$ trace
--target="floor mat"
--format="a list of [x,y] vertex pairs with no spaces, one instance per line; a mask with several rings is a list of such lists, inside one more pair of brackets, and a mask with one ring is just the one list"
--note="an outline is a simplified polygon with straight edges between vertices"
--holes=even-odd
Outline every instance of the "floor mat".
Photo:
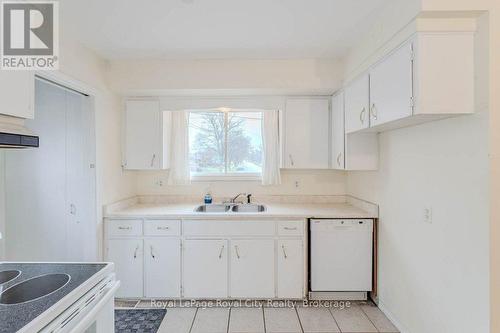
[[115,310],[115,333],[155,333],[157,332],[166,313],[166,309],[128,309],[126,310]]

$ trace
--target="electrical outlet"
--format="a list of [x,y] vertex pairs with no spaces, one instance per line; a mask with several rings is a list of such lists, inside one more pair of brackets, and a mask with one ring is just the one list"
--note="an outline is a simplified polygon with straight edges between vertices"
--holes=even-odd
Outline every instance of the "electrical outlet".
[[425,207],[423,210],[423,221],[426,223],[432,224],[432,207]]
[[295,183],[295,187],[298,188],[299,188],[300,185],[298,180],[296,180]]
[[155,183],[156,186],[161,187],[163,186],[163,180],[159,179],[160,180],[156,180]]

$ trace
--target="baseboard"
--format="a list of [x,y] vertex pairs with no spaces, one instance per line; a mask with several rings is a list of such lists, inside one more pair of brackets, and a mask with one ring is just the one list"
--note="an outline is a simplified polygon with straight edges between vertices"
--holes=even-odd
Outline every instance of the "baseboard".
[[378,304],[378,307],[393,324],[400,332],[401,333],[411,333],[409,329],[402,324],[389,309],[385,306],[383,302],[379,300]]

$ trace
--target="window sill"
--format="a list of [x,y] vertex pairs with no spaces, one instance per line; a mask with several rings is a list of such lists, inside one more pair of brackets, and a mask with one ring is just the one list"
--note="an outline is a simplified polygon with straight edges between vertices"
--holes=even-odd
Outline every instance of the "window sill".
[[218,175],[202,174],[200,175],[191,175],[191,182],[203,182],[222,181],[220,182],[227,181],[252,181],[261,182],[263,177],[259,174],[238,174]]

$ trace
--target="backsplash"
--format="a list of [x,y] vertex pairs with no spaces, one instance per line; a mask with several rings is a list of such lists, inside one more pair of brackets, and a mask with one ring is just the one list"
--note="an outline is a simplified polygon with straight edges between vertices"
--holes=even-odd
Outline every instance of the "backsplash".
[[281,174],[282,178],[282,185],[266,186],[261,185],[259,181],[215,181],[211,182],[201,181],[194,181],[191,185],[177,186],[172,186],[168,185],[168,171],[148,172],[137,172],[137,193],[139,196],[144,195],[177,195],[196,196],[202,199],[204,194],[209,190],[214,197],[230,197],[235,195],[239,192],[253,193],[257,198],[257,195],[342,195],[346,194],[346,186],[347,180],[346,172],[333,170],[282,170]]

